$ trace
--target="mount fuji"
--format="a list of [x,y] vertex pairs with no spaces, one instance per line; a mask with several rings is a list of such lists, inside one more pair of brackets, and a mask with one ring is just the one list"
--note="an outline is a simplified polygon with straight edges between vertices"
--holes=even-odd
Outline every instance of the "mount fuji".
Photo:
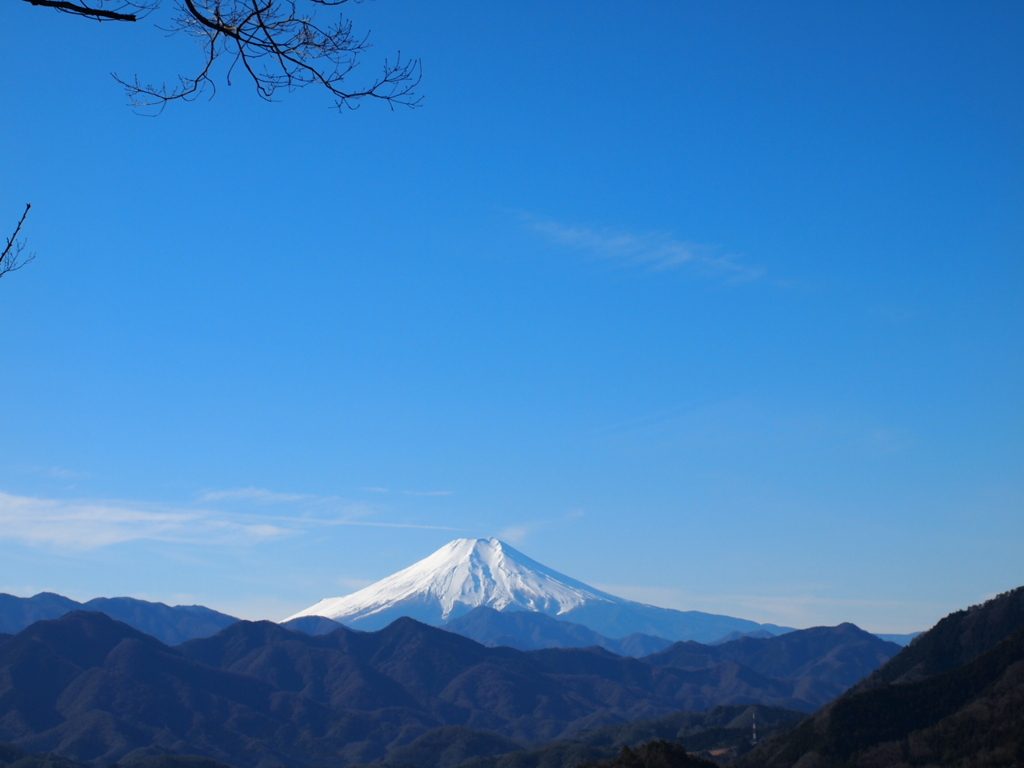
[[734,632],[744,634],[764,630],[777,635],[789,629],[736,618],[694,611],[678,611],[630,601],[586,585],[537,562],[496,538],[455,540],[415,564],[350,595],[325,599],[285,620],[289,622],[304,617],[321,616],[360,630],[379,630],[403,615],[438,627],[481,606],[504,612],[517,611],[537,612],[587,627],[611,639],[639,633],[673,641],[688,640],[708,643]]

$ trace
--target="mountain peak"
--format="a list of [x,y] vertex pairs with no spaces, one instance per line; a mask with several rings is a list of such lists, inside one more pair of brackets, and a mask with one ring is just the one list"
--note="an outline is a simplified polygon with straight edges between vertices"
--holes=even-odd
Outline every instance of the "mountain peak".
[[625,601],[570,578],[533,560],[497,538],[464,538],[452,541],[417,563],[351,595],[323,600],[286,620],[313,615],[323,616],[347,624],[357,623],[362,628],[382,626],[398,615],[410,616],[426,623],[437,624],[465,613],[479,606],[488,606],[500,611],[511,610],[539,611],[551,615],[560,615],[590,603],[621,603]]
[[325,599],[284,621],[315,615],[328,618],[356,629],[373,631],[382,628],[403,615],[437,627],[482,605],[503,612],[521,611],[536,612],[585,626],[608,638],[621,638],[638,633],[673,640],[693,639],[706,643],[734,631],[745,633],[772,628],[742,619],[699,612],[668,609],[634,602],[603,592],[534,561],[510,545],[495,538],[466,538],[453,540],[424,559],[351,595]]

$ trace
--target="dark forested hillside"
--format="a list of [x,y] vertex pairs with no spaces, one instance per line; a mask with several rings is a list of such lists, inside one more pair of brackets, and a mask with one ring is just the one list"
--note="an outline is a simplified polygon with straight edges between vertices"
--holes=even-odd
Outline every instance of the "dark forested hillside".
[[982,604],[950,614],[938,622],[932,629],[918,637],[893,660],[863,681],[857,691],[885,683],[897,683],[908,682],[953,669],[972,660],[993,647],[1024,625],[1024,587],[1020,587]]
[[1024,765],[1024,591],[1023,587],[945,618],[872,676],[799,725],[793,732],[770,742],[740,761],[743,767],[813,765],[819,768],[895,765],[935,765],[971,768]]
[[716,763],[688,754],[682,745],[664,740],[657,740],[633,749],[625,745],[616,757],[606,760],[585,763],[578,768],[712,768]]
[[[12,744],[0,742],[0,768],[88,768],[88,765],[51,753],[28,753]],[[116,768],[233,768],[224,763],[206,758],[189,755],[157,755],[152,757],[116,764]]]
[[733,757],[751,750],[752,724],[756,718],[759,733],[764,737],[786,732],[802,719],[802,713],[781,708],[753,705],[749,706],[719,706],[707,712],[679,712],[658,720],[613,724],[575,734],[570,738],[534,748],[492,757],[482,757],[468,762],[460,768],[575,768],[580,764],[615,758],[624,746],[635,748],[652,741],[667,740],[679,744],[690,753],[714,753],[717,759]]

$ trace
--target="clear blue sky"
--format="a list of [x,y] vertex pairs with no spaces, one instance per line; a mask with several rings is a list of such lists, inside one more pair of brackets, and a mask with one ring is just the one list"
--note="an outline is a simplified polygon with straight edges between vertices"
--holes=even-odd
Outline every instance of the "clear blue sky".
[[548,566],[630,598],[799,626],[850,620],[875,631],[922,630],[947,612],[1024,583],[1024,7],[1018,2],[694,2],[502,3],[381,1],[345,7],[357,28],[374,33],[367,73],[395,50],[424,59],[423,109],[392,112],[374,103],[340,116],[312,89],[264,104],[241,77],[210,101],[171,105],[158,119],[133,115],[109,72],[158,80],[192,68],[198,55],[185,37],[167,39],[150,25],[97,24],[10,0],[1,5],[0,219],[6,231],[31,201],[27,233],[38,260],[0,283],[0,370],[5,390],[0,429],[0,590],[25,595],[47,589],[81,599],[125,594],[170,602],[197,602],[249,618],[278,618],[391,573],[456,537],[498,535]]

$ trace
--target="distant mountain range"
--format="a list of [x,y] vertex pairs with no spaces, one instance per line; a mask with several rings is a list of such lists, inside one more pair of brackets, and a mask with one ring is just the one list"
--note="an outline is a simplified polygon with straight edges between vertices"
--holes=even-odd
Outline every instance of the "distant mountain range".
[[355,593],[343,597],[327,598],[290,617],[286,621],[309,616],[322,616],[354,628],[368,630],[380,629],[403,615],[439,627],[483,606],[505,613],[518,612],[540,613],[586,627],[606,638],[617,639],[639,634],[667,639],[713,642],[733,633],[769,632],[776,635],[791,629],[721,615],[661,608],[623,599],[587,585],[536,562],[502,541],[491,539],[456,539],[421,561]]
[[[170,646],[189,640],[211,636],[239,619],[202,606],[173,606],[126,597],[98,598],[82,603],[57,594],[43,592],[27,599],[0,593],[0,637],[18,632],[40,619],[53,619],[75,610],[92,610],[101,612],[155,637]],[[443,628],[470,638],[488,646],[506,646],[524,650],[597,646],[620,655],[636,657],[645,656],[668,647],[673,642],[658,636],[636,633],[614,640],[582,625],[552,617],[543,613],[518,610],[501,612],[483,605],[442,624]],[[314,635],[326,634],[344,625],[322,616],[306,615],[284,621],[281,626]],[[773,625],[764,625],[772,628],[744,632],[736,630],[710,643],[718,644],[744,637],[772,637],[790,629]],[[878,636],[905,646],[914,635]]]
[[1024,765],[1024,586],[977,606],[950,614],[881,668],[804,721],[790,733],[766,743],[736,763],[741,768],[787,768],[795,765],[819,768],[863,768],[892,765],[949,766],[968,768]]
[[583,625],[556,619],[544,613],[521,611],[501,612],[486,606],[479,606],[468,613],[444,623],[443,628],[470,638],[490,647],[506,646],[524,650],[536,650],[544,648],[569,648],[600,647],[622,656],[640,657],[662,650],[673,642],[660,637],[638,633],[617,639],[608,638]]
[[[48,751],[95,765],[167,753],[191,753],[250,768],[286,765],[342,766],[384,760],[419,740],[420,748],[458,733],[459,743],[472,744],[475,755],[498,754],[607,725],[669,716],[681,710],[708,710],[720,705],[762,704],[810,711],[844,690],[836,670],[857,658],[870,659],[870,654],[843,648],[875,647],[883,656],[899,649],[853,627],[839,627],[833,633],[804,630],[775,638],[746,638],[716,646],[685,644],[691,652],[705,654],[700,667],[678,667],[669,647],[651,661],[621,657],[600,648],[521,651],[506,647],[489,648],[464,637],[403,617],[379,632],[362,632],[340,627],[325,635],[310,635],[267,622],[235,622],[213,637],[192,640],[172,648],[100,613],[75,611],[55,620],[41,621],[0,642],[0,738],[29,751]],[[747,664],[776,669],[794,677],[770,677]]]
[[[443,629],[462,635],[489,647],[505,646],[523,650],[536,650],[544,648],[573,648],[600,647],[622,656],[642,657],[666,648],[673,642],[664,638],[637,633],[618,639],[608,638],[583,625],[557,619],[543,613],[517,610],[502,612],[486,606],[478,606],[467,613],[441,624]],[[345,625],[322,616],[306,615],[284,621],[280,626],[314,635],[326,634]],[[773,633],[762,629],[748,634],[735,631],[715,642],[715,644],[743,637],[775,637]]]
[[863,678],[868,670],[876,669],[900,652],[900,646],[882,640],[850,623],[845,623],[834,627],[816,627],[771,638],[741,637],[734,641],[708,646],[690,641],[675,643],[664,650],[644,658],[645,662],[658,666],[669,666],[684,669],[710,668],[724,662],[734,662],[767,677],[829,683],[845,690]]
[[96,598],[83,604],[58,594],[43,592],[27,599],[0,593],[0,633],[9,634],[17,633],[39,620],[59,618],[68,613],[79,610],[100,612],[154,637],[169,645],[175,645],[192,639],[211,636],[239,619],[202,606],[173,606],[126,597]]

